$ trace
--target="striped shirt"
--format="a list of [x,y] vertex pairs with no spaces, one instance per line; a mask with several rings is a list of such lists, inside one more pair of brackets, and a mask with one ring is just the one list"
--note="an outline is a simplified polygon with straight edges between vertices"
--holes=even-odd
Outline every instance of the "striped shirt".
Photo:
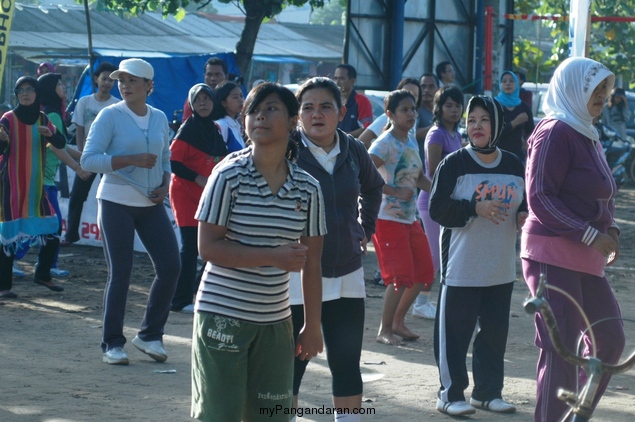
[[[215,167],[205,188],[195,217],[198,220],[227,228],[226,240],[253,247],[274,248],[297,240],[302,236],[322,236],[326,234],[326,227],[322,194],[317,180],[291,162],[287,179],[277,195],[273,195],[265,179],[254,167],[252,148],[247,148],[230,155]],[[195,304],[196,310],[218,314],[260,324],[270,324],[282,321],[290,317],[289,296],[289,273],[271,266],[236,268],[207,263]]]

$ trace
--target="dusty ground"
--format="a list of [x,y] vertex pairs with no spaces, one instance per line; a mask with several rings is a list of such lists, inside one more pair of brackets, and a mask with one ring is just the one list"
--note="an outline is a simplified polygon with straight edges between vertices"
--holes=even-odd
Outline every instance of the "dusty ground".
[[[14,290],[19,296],[18,300],[0,301],[0,422],[52,421],[189,421],[191,316],[172,313],[166,327],[165,345],[170,357],[165,364],[156,363],[129,345],[130,365],[123,367],[103,364],[99,347],[103,289],[106,271],[101,249],[87,246],[71,246],[61,250],[60,267],[71,271],[71,276],[59,282],[67,289],[60,295],[31,283],[35,254],[28,255],[20,266],[27,271],[27,279],[15,279]],[[428,421],[453,419],[434,410],[435,394],[438,384],[432,349],[433,324],[429,321],[413,319],[409,321],[411,328],[422,335],[422,339],[400,348],[378,344],[374,341],[381,310],[383,288],[368,283],[367,315],[362,366],[365,382],[365,408],[376,413],[365,420],[398,421]],[[468,420],[481,421],[506,420],[531,421],[534,402],[534,369],[537,353],[533,345],[533,319],[524,313],[521,305],[528,291],[522,281],[517,283],[512,304],[511,326],[507,353],[505,397],[519,407],[517,414],[502,416],[480,411]],[[616,266],[608,271],[626,319],[635,319],[635,308],[633,278],[635,274],[635,189],[627,187],[619,192],[618,215],[622,230],[622,255]],[[615,377],[596,413],[596,421],[635,421],[635,371]],[[131,339],[139,327],[149,285],[153,272],[146,255],[137,253],[134,277],[128,300],[125,334]],[[301,393],[301,405],[309,407],[330,406],[330,379],[323,355],[309,365]],[[634,323],[627,322],[628,351],[635,349]],[[330,421],[333,416],[312,415],[299,419],[307,421]],[[372,253],[367,260],[369,275],[375,265]]]

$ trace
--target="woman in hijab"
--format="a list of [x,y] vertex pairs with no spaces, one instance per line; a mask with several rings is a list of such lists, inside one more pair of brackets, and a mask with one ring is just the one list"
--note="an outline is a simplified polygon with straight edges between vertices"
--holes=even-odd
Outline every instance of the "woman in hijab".
[[[62,217],[58,201],[58,190],[55,180],[60,161],[69,166],[81,179],[87,179],[91,174],[82,169],[77,160],[81,158],[81,153],[65,145],[65,149],[48,148],[46,152],[46,160],[44,176],[44,187],[48,198],[55,211],[59,224],[57,235],[61,236]],[[59,133],[63,135],[65,140],[68,138],[64,122],[64,108],[63,103],[66,98],[66,91],[61,79],[61,73],[46,73],[38,78],[39,94],[39,100],[42,107],[42,111],[56,128]],[[55,257],[50,272],[53,277],[65,277],[69,275],[69,271],[60,269],[57,264],[59,251],[59,246],[55,253]],[[16,259],[20,259],[28,250],[28,248],[21,248],[16,254]]]
[[[608,94],[613,87],[615,76],[602,64],[586,58],[568,58],[557,68],[551,81],[545,99],[545,117],[537,126],[529,141],[527,172],[529,213],[521,238],[521,254],[524,276],[531,292],[535,294],[541,273],[545,274],[548,284],[564,290],[580,304],[591,324],[601,321],[594,328],[597,357],[604,362],[613,363],[618,360],[624,347],[624,335],[619,306],[605,275],[604,267],[613,264],[619,256],[619,230],[614,219],[616,186],[605,158],[593,120],[601,114]],[[541,349],[537,369],[537,397],[534,421],[556,420],[564,415],[568,405],[557,398],[557,389],[562,388],[574,391],[580,379],[578,368],[564,362],[554,350],[542,318],[537,315],[535,344]],[[590,339],[581,315],[574,304],[559,293],[549,290],[547,296],[556,318],[565,345],[571,350],[576,350],[579,337],[581,337],[585,355],[589,354]],[[610,374],[601,379],[595,404],[600,398],[609,382]]]
[[213,168],[228,152],[222,136],[211,115],[214,105],[214,92],[208,85],[201,83],[193,86],[188,93],[188,101],[193,113],[179,129],[170,147],[172,172],[169,197],[173,213],[181,235],[181,270],[170,310],[178,312],[193,313],[193,296],[196,292],[199,281],[196,276],[198,251],[198,222],[194,217],[204,187]]
[[[441,161],[434,176],[429,209],[430,217],[442,226],[441,282],[434,333],[434,349],[441,382],[436,409],[441,412],[456,416],[475,413],[475,408],[504,413],[513,413],[517,408],[502,399],[504,372],[504,357],[508,333],[510,304],[516,273],[515,243],[518,228],[522,226],[527,215],[524,194],[523,166],[516,156],[497,147],[504,125],[502,107],[494,98],[483,96],[474,96],[467,105],[467,129],[469,145],[449,155]],[[465,361],[472,336],[478,324],[473,346],[473,363],[474,386],[469,404],[465,401],[464,390],[470,385]]]
[[32,77],[22,77],[17,80],[14,91],[20,104],[14,109],[4,114],[0,121],[0,243],[3,249],[0,253],[0,298],[12,299],[18,296],[12,292],[12,269],[16,250],[39,241],[41,245],[35,272],[34,282],[57,292],[64,290],[52,282],[50,271],[60,239],[54,235],[58,232],[59,224],[55,212],[45,193],[43,181],[44,177],[46,152],[48,143],[58,148],[64,148],[66,140],[44,114],[40,112],[40,103],[38,99],[38,82]]
[[503,106],[505,122],[505,125],[498,144],[498,148],[514,153],[523,163],[525,160],[526,140],[530,135],[534,128],[533,114],[530,106],[520,100],[520,85],[516,74],[511,71],[507,70],[502,73],[499,85],[500,92],[496,99]]

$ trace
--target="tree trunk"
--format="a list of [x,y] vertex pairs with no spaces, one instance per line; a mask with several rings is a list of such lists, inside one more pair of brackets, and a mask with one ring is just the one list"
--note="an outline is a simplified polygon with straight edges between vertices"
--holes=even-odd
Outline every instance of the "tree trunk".
[[242,33],[237,43],[235,52],[237,64],[243,77],[247,77],[252,58],[255,45],[259,30],[264,18],[268,15],[267,11],[266,2],[259,0],[244,0],[244,5],[246,13],[246,18]]

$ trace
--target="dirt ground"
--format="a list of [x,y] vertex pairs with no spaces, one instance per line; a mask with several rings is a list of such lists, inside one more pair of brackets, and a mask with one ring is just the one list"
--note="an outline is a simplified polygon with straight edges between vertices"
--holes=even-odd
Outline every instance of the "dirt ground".
[[[164,342],[170,358],[164,363],[156,363],[130,345],[126,347],[130,358],[130,366],[111,366],[102,362],[100,347],[102,296],[107,272],[101,248],[74,245],[62,249],[59,267],[71,271],[71,277],[59,281],[66,290],[61,294],[51,292],[31,282],[35,255],[31,252],[20,265],[28,274],[25,279],[14,279],[14,289],[19,299],[0,301],[0,422],[49,421],[189,421],[190,391],[190,353],[192,316],[172,312],[167,325]],[[368,281],[367,285],[366,326],[361,365],[364,378],[364,406],[370,414],[364,420],[399,421],[433,421],[455,419],[434,410],[438,378],[432,350],[433,322],[409,317],[410,328],[421,335],[421,339],[399,348],[376,343],[375,338],[381,311],[383,288]],[[533,345],[533,321],[521,308],[527,290],[521,278],[516,286],[512,302],[511,323],[506,359],[506,379],[504,396],[518,407],[518,413],[503,416],[481,411],[465,420],[484,421],[508,420],[517,421],[532,421],[534,401],[534,370],[538,351]],[[633,278],[635,274],[635,189],[626,186],[619,192],[617,214],[622,231],[620,261],[607,271],[620,301],[626,322],[629,352],[635,349],[635,308]],[[596,421],[635,421],[635,370],[614,377],[596,413]],[[138,253],[135,258],[134,276],[128,299],[125,334],[131,340],[140,324],[153,271],[146,254]],[[301,406],[319,409],[330,406],[330,378],[323,354],[309,365],[301,391]],[[332,416],[316,414],[303,417],[299,421],[332,421]],[[371,276],[376,265],[373,252],[366,261],[367,277]]]

